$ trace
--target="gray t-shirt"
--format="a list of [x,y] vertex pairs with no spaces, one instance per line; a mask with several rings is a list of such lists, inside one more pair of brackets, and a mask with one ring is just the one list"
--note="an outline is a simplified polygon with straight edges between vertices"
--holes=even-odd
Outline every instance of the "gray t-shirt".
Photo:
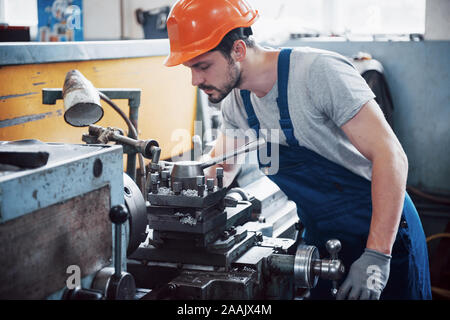
[[[375,96],[365,81],[351,63],[345,57],[333,52],[305,47],[297,47],[291,52],[288,88],[288,95],[289,111],[294,130],[294,134],[300,145],[309,149],[367,179],[371,181],[372,164],[353,145],[340,127],[356,115],[362,106]],[[263,130],[259,133],[271,142],[287,145],[285,136],[279,124],[280,115],[276,100],[278,93],[278,86],[276,82],[270,92],[260,99],[251,92],[251,101],[261,129],[278,129],[279,135],[279,141],[271,141],[271,134],[265,135]],[[223,130],[228,136],[231,128],[243,135],[248,134],[249,128],[245,108],[238,89],[234,89],[222,102]]]

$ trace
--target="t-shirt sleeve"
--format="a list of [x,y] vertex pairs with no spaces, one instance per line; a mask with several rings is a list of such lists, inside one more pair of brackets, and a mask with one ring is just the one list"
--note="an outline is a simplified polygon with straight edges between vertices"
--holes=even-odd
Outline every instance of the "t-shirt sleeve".
[[345,57],[338,55],[321,55],[316,58],[309,71],[308,91],[317,109],[323,114],[330,118],[339,128],[356,115],[362,106],[370,100],[374,98],[374,94],[364,79],[350,62]]

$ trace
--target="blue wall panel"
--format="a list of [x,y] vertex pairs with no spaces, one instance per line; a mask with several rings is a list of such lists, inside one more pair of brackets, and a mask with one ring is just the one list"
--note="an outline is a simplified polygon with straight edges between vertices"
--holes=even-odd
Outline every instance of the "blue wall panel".
[[428,191],[450,193],[450,81],[449,77],[450,69],[450,41],[398,42],[333,42],[290,40],[281,46],[305,46],[334,51],[350,57],[360,51],[367,52],[383,64],[386,78],[391,92],[394,105],[394,129],[409,159],[409,172],[408,183]]

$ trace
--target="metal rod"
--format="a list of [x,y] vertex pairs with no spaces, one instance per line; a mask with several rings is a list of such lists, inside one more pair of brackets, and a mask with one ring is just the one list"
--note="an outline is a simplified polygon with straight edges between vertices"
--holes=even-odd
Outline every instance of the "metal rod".
[[264,145],[266,143],[265,139],[261,138],[257,140],[254,140],[244,145],[244,146],[233,152],[225,155],[222,155],[207,161],[201,164],[201,169],[204,169],[219,163],[221,163],[228,159],[236,156],[240,154],[249,152],[257,149]]
[[121,249],[122,225],[120,224],[115,224],[115,262],[114,260],[115,268],[115,275],[120,278],[121,272]]

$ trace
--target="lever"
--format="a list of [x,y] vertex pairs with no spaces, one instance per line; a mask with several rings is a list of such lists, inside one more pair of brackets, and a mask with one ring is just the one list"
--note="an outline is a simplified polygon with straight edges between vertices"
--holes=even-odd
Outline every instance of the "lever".
[[338,257],[338,254],[342,247],[340,241],[336,239],[332,239],[327,241],[325,245],[326,249],[330,255],[330,259],[313,259],[312,264],[313,271],[315,275],[323,279],[331,280],[332,284],[331,295],[335,297],[338,291],[337,286],[337,280],[341,279],[345,272],[345,268],[342,262]]
[[129,213],[126,207],[127,206],[121,205],[123,204],[112,207],[109,213],[110,219],[115,226],[115,265],[115,271],[114,275],[118,278],[120,277],[122,272],[121,269],[121,246],[122,240],[121,242],[122,232],[122,224],[126,222],[129,217]]
[[330,255],[329,268],[328,273],[335,276],[331,277],[332,283],[331,296],[336,297],[338,291],[337,286],[337,279],[338,281],[337,275],[339,275],[339,279],[345,271],[344,266],[338,258],[338,254],[341,249],[341,244],[339,240],[335,239],[331,239],[326,242],[326,249]]
[[125,271],[122,271],[122,240],[122,226],[130,217],[129,212],[125,205],[120,204],[111,208],[109,212],[109,217],[115,228],[114,251],[114,268],[110,267],[106,267],[100,270],[96,275],[91,286],[93,290],[100,291],[107,300],[132,300],[135,298],[136,290],[135,282],[133,276],[129,273]]
[[254,150],[261,148],[262,146],[266,144],[266,143],[265,139],[261,138],[257,139],[259,140],[254,140],[250,142],[249,142],[240,148],[236,150],[231,153],[219,156],[202,163],[200,168],[204,169],[219,163],[221,163],[230,158],[234,157],[243,153],[247,153]]

